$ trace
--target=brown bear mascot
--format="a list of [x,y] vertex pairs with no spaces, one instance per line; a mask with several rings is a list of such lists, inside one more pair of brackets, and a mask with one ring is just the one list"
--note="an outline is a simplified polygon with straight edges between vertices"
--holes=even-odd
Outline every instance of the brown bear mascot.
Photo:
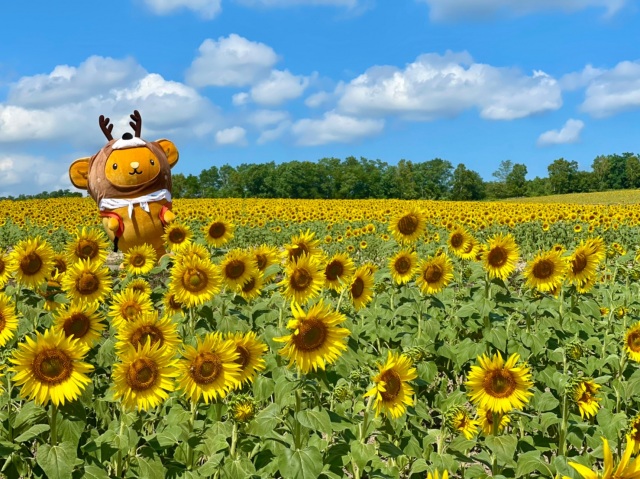
[[78,188],[87,190],[98,206],[104,227],[109,237],[114,243],[114,251],[121,250],[125,253],[132,247],[147,243],[155,249],[159,259],[165,252],[163,239],[164,227],[176,218],[171,209],[171,169],[178,161],[178,151],[171,141],[164,139],[150,142],[141,138],[142,119],[140,114],[136,109],[131,116],[130,126],[134,129],[134,135],[127,132],[120,139],[114,140],[112,134],[113,126],[108,118],[100,115],[99,124],[108,141],[100,151],[90,158],[82,158],[73,162],[69,169],[70,181]]

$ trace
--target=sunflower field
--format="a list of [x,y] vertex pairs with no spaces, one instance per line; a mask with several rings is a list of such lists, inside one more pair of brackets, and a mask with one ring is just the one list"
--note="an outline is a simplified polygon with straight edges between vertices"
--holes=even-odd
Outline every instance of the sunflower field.
[[165,228],[165,256],[144,244],[116,254],[103,231],[93,202],[86,198],[0,202],[0,478],[265,478],[306,479],[538,477],[584,479],[640,479],[640,318],[640,211],[635,204],[479,203],[383,200],[323,201],[247,199],[175,200],[173,209],[179,219]]

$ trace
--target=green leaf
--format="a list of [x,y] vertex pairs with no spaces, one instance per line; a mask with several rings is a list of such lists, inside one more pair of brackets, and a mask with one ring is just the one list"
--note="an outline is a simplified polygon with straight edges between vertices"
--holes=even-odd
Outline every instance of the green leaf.
[[490,436],[485,439],[485,443],[502,464],[509,464],[513,462],[513,458],[517,445],[517,438],[514,436]]
[[301,425],[310,429],[319,431],[328,435],[332,434],[332,426],[330,417],[326,410],[323,409],[319,410],[314,409],[312,410],[304,410],[297,413],[296,417]]
[[546,472],[550,475],[552,475],[548,465],[542,460],[540,451],[529,451],[518,456],[516,471],[516,477],[520,477],[524,476],[529,477],[533,471]]
[[221,473],[221,479],[228,479],[247,478],[256,472],[253,463],[246,456],[240,456],[234,460],[230,460],[224,463]]
[[297,450],[285,449],[284,454],[278,460],[279,469],[283,479],[317,479],[323,468],[323,458],[321,453],[316,447],[310,446]]
[[281,421],[280,414],[280,408],[277,404],[272,403],[260,412],[256,416],[249,424],[247,430],[248,433],[261,437],[266,435],[275,429]]
[[40,445],[37,450],[36,457],[36,462],[46,474],[49,479],[67,479],[71,477],[74,468],[74,464],[77,458],[75,445],[68,442],[63,442],[58,445],[53,447],[48,444]]
[[95,465],[85,465],[83,475],[83,479],[109,479],[109,476],[105,470]]
[[44,432],[48,431],[50,429],[49,425],[43,424],[37,424],[28,429],[27,431],[15,438],[15,442],[25,442],[35,438]]
[[351,455],[355,463],[360,470],[364,468],[369,461],[376,457],[376,449],[374,444],[363,444],[355,440],[351,445]]
[[156,479],[164,477],[166,471],[159,457],[147,457],[137,456],[132,460],[132,464],[127,474],[127,477],[132,477],[144,479]]
[[13,421],[13,427],[16,431],[20,429],[25,426],[29,426],[35,423],[44,418],[46,414],[45,409],[31,401],[24,404],[23,405]]

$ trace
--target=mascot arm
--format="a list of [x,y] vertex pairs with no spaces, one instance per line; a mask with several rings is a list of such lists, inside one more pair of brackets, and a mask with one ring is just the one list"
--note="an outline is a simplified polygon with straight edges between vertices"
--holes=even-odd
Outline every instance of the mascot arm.
[[171,224],[175,220],[176,216],[175,215],[170,209],[170,204],[163,206],[160,212],[160,218],[161,222],[165,225]]

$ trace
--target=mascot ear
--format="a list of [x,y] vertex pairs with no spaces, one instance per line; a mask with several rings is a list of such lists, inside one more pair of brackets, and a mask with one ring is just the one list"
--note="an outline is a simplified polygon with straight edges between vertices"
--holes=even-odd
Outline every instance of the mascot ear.
[[89,164],[90,158],[89,157],[83,158],[77,160],[72,163],[69,169],[69,174],[72,184],[76,187],[80,189],[87,189],[87,182],[89,170]]
[[178,151],[174,143],[169,140],[165,139],[161,139],[156,141],[166,154],[169,164],[171,168],[177,163],[179,156]]

